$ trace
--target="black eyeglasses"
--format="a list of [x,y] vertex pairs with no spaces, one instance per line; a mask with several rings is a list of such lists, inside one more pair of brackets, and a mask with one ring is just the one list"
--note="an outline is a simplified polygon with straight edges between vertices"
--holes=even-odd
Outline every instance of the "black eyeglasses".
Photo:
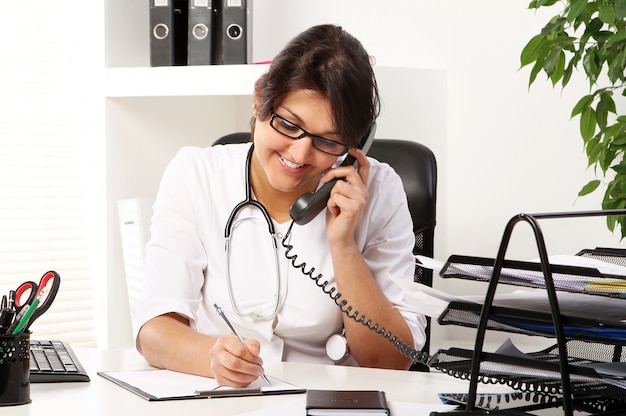
[[321,136],[314,135],[277,114],[272,112],[269,123],[274,130],[285,136],[295,140],[308,136],[312,139],[312,146],[325,153],[337,156],[341,156],[348,152],[349,147],[343,144]]

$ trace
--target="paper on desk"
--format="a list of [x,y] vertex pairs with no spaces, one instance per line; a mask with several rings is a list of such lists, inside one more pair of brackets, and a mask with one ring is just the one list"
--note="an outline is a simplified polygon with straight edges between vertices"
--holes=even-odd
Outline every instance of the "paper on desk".
[[[271,384],[268,385],[260,378],[245,388],[236,388],[225,386],[221,386],[212,378],[159,369],[152,370],[122,371],[104,371],[96,373],[147,400],[153,401],[195,398],[217,397],[272,394],[283,393],[301,393],[305,390],[268,376]],[[213,391],[216,393],[197,395],[197,391]]]
[[425,256],[421,255],[416,255],[415,257],[418,262],[418,265],[425,268],[438,272],[442,270],[445,263],[441,261]]
[[[626,382],[624,379],[626,376],[626,363],[622,362],[592,362],[585,364],[575,364],[584,367],[588,367],[594,369],[601,380],[605,383],[613,385],[622,389],[626,389]],[[540,372],[543,377],[557,379],[561,377],[560,373],[547,370],[531,369],[526,367],[507,364],[502,364],[491,362],[485,362],[481,364],[481,371],[497,373],[517,374],[530,374],[537,376]],[[494,352],[497,354],[529,359],[533,359],[533,357],[524,353],[516,347],[509,338]],[[574,381],[591,382],[597,379],[590,377],[570,374],[570,379]]]
[[597,373],[606,378],[613,378],[624,379],[626,376],[626,362],[608,362],[606,363],[599,363],[583,364],[582,366],[586,367],[590,367],[594,369]]
[[[553,255],[548,257],[551,265],[562,265],[592,268],[597,269],[601,274],[605,275],[626,276],[626,267],[620,266],[615,264],[584,256],[568,255]],[[532,262],[539,262],[539,259],[533,259]]]
[[[412,307],[407,311],[433,317],[437,317],[443,313],[451,301],[456,300],[454,296],[420,283],[408,281],[389,275],[392,281],[402,288],[404,298]],[[407,308],[397,308],[401,310],[407,310]]]
[[[605,275],[626,276],[626,267],[621,266],[611,263],[589,257],[572,255],[553,255],[548,257],[550,264],[555,265],[578,266],[576,267],[596,268],[601,274]],[[442,270],[446,263],[420,254],[415,256],[419,266],[438,272]],[[541,260],[537,258],[530,260],[532,262],[538,262]]]
[[[561,314],[573,318],[594,319],[597,323],[595,327],[586,328],[590,331],[603,331],[596,335],[603,335],[607,337],[623,337],[626,332],[624,325],[626,321],[626,315],[624,315],[624,299],[558,291],[557,296]],[[439,317],[452,301],[458,301],[482,304],[484,299],[482,295],[468,296],[455,296],[419,283],[403,280],[390,275],[391,280],[403,289],[403,295],[410,307],[409,311],[433,317]],[[493,305],[531,311],[551,313],[551,308],[547,293],[544,289],[532,289],[520,289],[510,293],[497,293],[494,298]],[[515,321],[510,321],[509,325],[515,325]]]
[[[555,288],[559,290],[569,291],[592,294],[600,294],[626,298],[626,267],[583,256],[555,255],[548,258],[552,265],[558,265],[582,267],[598,270],[604,277],[592,277],[559,273],[552,276]],[[524,270],[520,269],[503,267],[501,271],[500,279],[502,283],[535,287],[545,287],[545,277],[541,271]],[[458,263],[448,264],[447,272],[461,275],[481,281],[490,281],[493,271],[493,266]],[[417,264],[422,267],[427,268],[439,273],[445,267],[446,263],[424,256],[415,256]],[[534,259],[529,261],[538,263],[539,259]]]

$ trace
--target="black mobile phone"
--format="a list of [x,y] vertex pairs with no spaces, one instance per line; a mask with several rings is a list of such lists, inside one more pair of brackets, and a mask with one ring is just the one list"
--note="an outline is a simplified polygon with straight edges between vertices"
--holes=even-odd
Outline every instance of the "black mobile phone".
[[[315,192],[308,192],[300,196],[293,204],[290,209],[290,215],[295,222],[300,225],[305,225],[318,215],[326,205],[333,187],[339,178],[336,178],[331,181],[326,183]],[[376,132],[376,123],[373,123],[368,134],[361,143],[360,149],[366,154],[371,146]],[[355,164],[355,158],[349,154],[340,166],[345,166]]]

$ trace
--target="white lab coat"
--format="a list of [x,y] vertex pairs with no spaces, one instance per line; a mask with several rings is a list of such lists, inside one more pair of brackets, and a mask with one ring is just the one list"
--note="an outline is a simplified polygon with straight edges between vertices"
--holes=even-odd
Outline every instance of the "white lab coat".
[[[291,223],[279,224],[273,221],[276,228],[281,288],[278,314],[274,318],[266,319],[239,316],[233,309],[226,276],[225,225],[234,207],[245,198],[245,162],[250,143],[204,148],[183,148],[169,164],[163,177],[154,207],[150,240],[146,247],[145,272],[146,283],[143,295],[133,308],[135,340],[141,326],[153,317],[173,311],[188,318],[193,328],[202,333],[217,337],[230,331],[214,309],[214,303],[219,305],[244,338],[255,338],[261,343],[261,354],[264,360],[298,361],[329,364],[333,362],[325,355],[325,343],[330,336],[342,332],[341,311],[332,299],[316,285],[315,281],[292,266],[286,256],[282,241]],[[405,305],[400,288],[389,279],[389,274],[409,280],[413,279],[414,268],[412,224],[400,178],[389,166],[370,159],[371,165],[368,184],[370,199],[363,212],[356,234],[356,240],[376,281],[394,305]],[[234,228],[231,241],[230,270],[234,301],[241,312],[265,313],[272,308],[277,290],[274,257],[267,224],[259,209],[247,207],[237,215],[237,219],[254,217],[259,220],[239,222]],[[321,274],[320,283],[329,282],[326,290],[334,286],[333,269],[326,236],[324,211],[305,226],[293,225],[287,244],[294,246],[289,254],[297,254],[296,264],[306,263],[305,271],[315,268],[313,276]],[[425,341],[425,318],[413,314],[404,314],[413,335],[413,340],[402,340],[420,349]],[[368,317],[377,322],[377,316]]]

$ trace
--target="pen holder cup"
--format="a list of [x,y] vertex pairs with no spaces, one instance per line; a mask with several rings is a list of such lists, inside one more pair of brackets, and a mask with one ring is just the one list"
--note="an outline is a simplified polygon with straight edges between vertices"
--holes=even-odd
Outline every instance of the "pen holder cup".
[[30,332],[13,335],[0,335],[0,406],[7,406],[27,404],[31,402],[30,395]]

